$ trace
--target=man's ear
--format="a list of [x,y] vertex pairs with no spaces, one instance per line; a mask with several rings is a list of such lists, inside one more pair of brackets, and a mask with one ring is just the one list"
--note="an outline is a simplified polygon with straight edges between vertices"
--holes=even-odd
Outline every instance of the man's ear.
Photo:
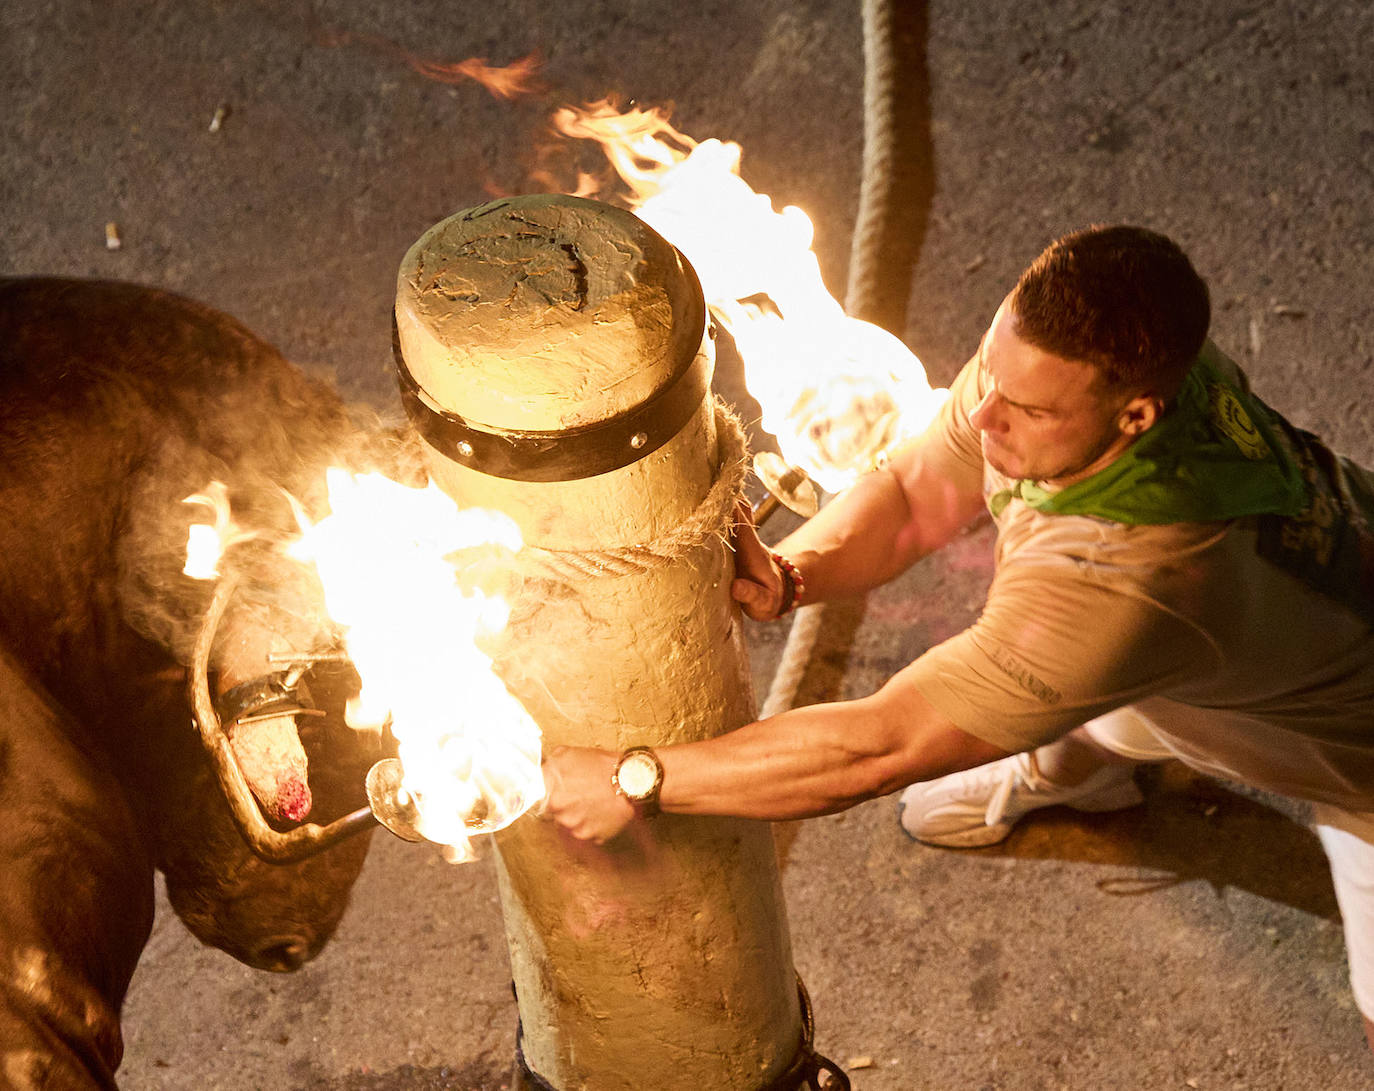
[[1162,400],[1156,396],[1149,394],[1143,394],[1135,397],[1126,403],[1118,413],[1117,424],[1122,433],[1134,438],[1148,431],[1163,416],[1164,406]]

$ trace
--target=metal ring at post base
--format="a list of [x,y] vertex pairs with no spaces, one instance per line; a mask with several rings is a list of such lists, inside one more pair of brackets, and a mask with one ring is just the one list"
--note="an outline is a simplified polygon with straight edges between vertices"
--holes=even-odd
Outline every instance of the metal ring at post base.
[[[841,1066],[814,1051],[814,1015],[809,995],[799,974],[796,979],[802,1020],[802,1039],[796,1056],[783,1073],[757,1091],[851,1091],[851,1082]],[[535,1073],[526,1062],[522,1045],[523,1029],[518,1020],[516,1038],[516,1077],[520,1082],[515,1085],[515,1091],[560,1091],[556,1087]],[[516,989],[512,981],[512,993]]]

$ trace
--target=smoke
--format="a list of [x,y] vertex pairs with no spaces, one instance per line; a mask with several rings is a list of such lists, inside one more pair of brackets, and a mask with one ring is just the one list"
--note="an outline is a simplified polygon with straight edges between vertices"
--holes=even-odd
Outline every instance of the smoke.
[[166,434],[138,467],[129,485],[117,547],[117,594],[126,622],[145,637],[169,649],[179,662],[188,663],[214,584],[183,574],[190,524],[207,521],[204,508],[181,501],[216,480],[226,485],[233,520],[249,536],[230,547],[220,561],[220,573],[237,579],[237,592],[220,626],[211,654],[212,667],[237,682],[272,671],[268,655],[296,651],[322,651],[337,639],[313,567],[287,557],[285,547],[299,535],[294,504],[316,519],[325,513],[325,469],[335,465],[357,472],[379,471],[398,481],[419,485],[425,480],[418,440],[406,429],[389,428],[366,407],[344,407],[327,387],[301,377],[300,381],[283,380],[264,403],[261,390],[223,390],[212,419]]

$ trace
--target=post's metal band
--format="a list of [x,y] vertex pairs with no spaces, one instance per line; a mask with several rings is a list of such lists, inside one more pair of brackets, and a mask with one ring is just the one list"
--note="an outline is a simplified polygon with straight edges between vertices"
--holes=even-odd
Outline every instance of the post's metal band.
[[678,434],[704,400],[710,388],[714,362],[712,353],[701,343],[707,322],[703,305],[698,321],[693,353],[683,359],[663,387],[640,405],[598,423],[565,431],[499,431],[480,427],[441,407],[420,386],[406,365],[399,341],[399,333],[393,315],[393,355],[402,398],[409,419],[425,441],[449,459],[494,477],[535,482],[551,482],[589,478],[626,466],[657,450]]

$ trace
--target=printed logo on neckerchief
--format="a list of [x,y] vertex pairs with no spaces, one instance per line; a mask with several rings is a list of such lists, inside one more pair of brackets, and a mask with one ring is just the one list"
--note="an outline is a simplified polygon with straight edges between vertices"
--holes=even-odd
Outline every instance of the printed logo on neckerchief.
[[1261,461],[1270,457],[1270,450],[1262,435],[1240,400],[1230,388],[1218,382],[1208,383],[1208,394],[1211,418],[1222,433],[1232,440],[1247,460]]

